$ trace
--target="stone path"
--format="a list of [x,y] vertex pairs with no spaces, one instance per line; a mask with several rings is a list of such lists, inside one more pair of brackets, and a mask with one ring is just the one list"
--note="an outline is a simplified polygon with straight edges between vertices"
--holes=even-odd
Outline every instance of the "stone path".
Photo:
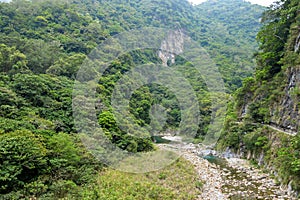
[[288,135],[295,136],[297,135],[297,132],[291,131],[289,131],[283,130],[277,127],[270,125],[264,125],[276,131],[284,133]]
[[[273,125],[267,124],[251,123],[254,125],[259,125],[266,126],[276,131],[292,136],[295,136],[299,133],[291,130],[285,130],[279,127]],[[241,124],[244,122],[236,122],[236,124]]]

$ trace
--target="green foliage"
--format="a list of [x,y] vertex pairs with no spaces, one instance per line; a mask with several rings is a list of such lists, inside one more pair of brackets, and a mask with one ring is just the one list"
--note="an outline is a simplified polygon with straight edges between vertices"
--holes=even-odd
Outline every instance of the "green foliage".
[[4,44],[0,44],[0,71],[3,72],[10,74],[10,75],[13,74],[20,72],[24,72],[27,68],[27,61],[26,56],[14,47],[8,47],[8,46]]
[[294,0],[289,1],[278,1],[269,9],[264,13],[262,20],[265,24],[261,30],[258,35],[258,39],[260,43],[260,49],[262,50],[258,55],[257,59],[259,63],[259,70],[266,70],[266,75],[262,78],[267,80],[271,78],[280,71],[283,64],[280,62],[286,53],[287,49],[286,48],[288,40],[290,36],[290,32],[291,26],[296,20],[297,15],[297,11],[299,7],[299,2]]
[[179,26],[206,48],[213,59],[219,67],[229,91],[237,89],[241,84],[241,79],[250,76],[254,65],[252,57],[252,53],[257,47],[255,36],[260,26],[259,20],[263,7],[238,0],[230,1],[207,2],[196,7],[191,6],[187,1],[172,0],[164,1],[152,1],[148,0],[142,3],[136,0],[128,2],[111,1],[107,3],[98,1],[92,2],[80,0],[75,0],[73,4],[56,1],[27,2],[23,0],[19,0],[9,4],[1,4],[1,11],[2,19],[0,24],[3,28],[0,37],[7,46],[14,46],[26,56],[29,68],[36,73],[49,73],[69,76],[76,67],[63,61],[73,53],[80,53],[87,54],[94,47],[108,37],[119,33],[123,31],[147,26],[175,28]]
[[130,152],[135,152],[148,151],[153,150],[153,146],[151,142],[150,137],[148,138],[139,138],[128,135],[117,126],[114,116],[110,111],[103,111],[99,116],[99,124],[106,134],[107,137],[120,148],[126,150]]
[[27,106],[31,106],[36,107],[37,114],[46,119],[52,121],[55,125],[55,131],[68,131],[73,130],[71,104],[72,81],[62,77],[57,77],[57,78],[46,75],[20,74],[18,74],[13,77],[11,85],[12,89],[19,96],[26,100]]
[[262,130],[263,129],[258,129],[253,132],[247,133],[243,138],[243,143],[244,143],[247,150],[253,152],[253,151],[257,152],[261,152],[266,146],[267,145],[269,140],[267,136],[265,136]]
[[117,131],[117,127],[116,122],[114,118],[114,116],[111,112],[107,111],[102,112],[99,116],[99,123],[101,127],[109,131],[114,132],[112,131]]
[[[136,199],[140,200],[147,199],[195,199],[201,185],[201,182],[197,180],[197,176],[192,166],[186,161],[180,159],[167,168],[159,171],[145,174],[139,174],[131,175],[126,173],[110,170],[108,169],[101,173],[98,179],[98,191],[99,199]],[[167,185],[169,187],[164,187]]]
[[268,138],[265,136],[262,136],[258,137],[255,143],[255,146],[259,148],[261,148],[265,146],[268,142]]
[[233,149],[238,149],[240,142],[240,138],[238,137],[240,137],[238,133],[235,132],[230,134],[225,138],[227,139],[223,139],[227,142],[224,145],[229,147]]
[[[170,172],[163,172],[155,177],[153,181],[130,182],[127,189],[128,182],[121,180],[119,185],[109,177],[100,177],[97,183],[94,176],[102,166],[87,153],[75,134],[72,109],[72,85],[77,72],[88,53],[107,38],[126,30],[152,26],[156,27],[181,28],[196,41],[205,47],[219,68],[224,78],[228,91],[232,91],[241,85],[241,79],[250,75],[254,65],[251,55],[256,46],[253,39],[259,26],[258,21],[263,8],[240,1],[209,2],[195,8],[186,1],[179,0],[155,1],[123,1],[113,0],[108,2],[100,0],[96,1],[78,0],[70,1],[38,1],[14,0],[10,3],[0,3],[0,121],[0,191],[1,199],[115,199],[125,198],[152,199],[194,199],[195,194],[191,194],[190,188],[201,187],[200,183],[191,182],[196,176],[192,173],[184,180],[170,180],[174,175]],[[99,124],[103,127],[108,138],[118,146],[131,152],[150,151],[154,149],[150,138],[136,138],[119,129],[112,113],[109,100],[115,85],[122,75],[137,65],[150,63],[161,64],[156,51],[150,49],[129,52],[113,61],[99,81],[96,95],[103,100],[97,112]],[[137,124],[146,127],[151,123],[150,108],[154,105],[160,105],[166,108],[167,124],[163,129],[178,127],[181,119],[179,104],[174,94],[162,86],[154,85],[147,85],[136,91],[130,100],[130,112]],[[191,64],[178,56],[173,68],[184,74],[196,92],[200,108],[201,121],[199,125],[198,139],[203,138],[207,130],[211,115],[211,97],[199,73],[194,70]],[[188,166],[177,163],[176,169],[181,169],[181,175]],[[240,5],[246,6],[243,11],[239,10]],[[238,136],[231,139],[237,143]],[[178,195],[177,190],[183,191]],[[166,187],[170,183],[171,189]],[[160,185],[155,183],[161,181]]]
[[295,190],[299,190],[300,176],[300,154],[299,156],[300,148],[300,139],[299,135],[298,135],[284,143],[281,147],[277,149],[277,156],[275,159],[275,163],[279,170],[280,175],[283,179],[283,183],[288,184],[292,179],[293,183],[293,187]]
[[197,181],[196,183],[196,187],[201,190],[203,187],[205,183],[201,181]]
[[1,176],[0,181],[1,188],[0,189],[0,193],[17,189],[18,188],[24,186],[25,182],[29,181],[41,174],[45,168],[46,162],[45,156],[47,151],[43,143],[35,135],[28,131],[23,130],[21,131],[17,131],[0,135],[0,172]]
[[[68,134],[62,133],[58,133],[49,138],[48,143],[47,141],[48,148],[52,150],[48,153],[51,155],[49,156],[54,158],[53,162],[50,160],[51,164],[52,162],[56,164],[55,168],[60,168],[62,164],[63,165],[70,164],[75,164],[80,160],[79,153],[79,149],[77,149],[72,139]],[[61,160],[55,160],[55,158],[59,158]]]
[[262,103],[260,102],[254,102],[249,105],[249,113],[252,120],[259,123],[264,122],[268,123],[269,121],[270,112],[268,107],[264,107],[266,106]]
[[242,109],[243,105],[251,99],[254,93],[255,89],[255,79],[251,77],[243,80],[243,87],[239,88],[235,93],[236,107],[238,110]]
[[93,179],[93,175],[96,171],[97,167],[93,163],[92,159],[76,144],[77,142],[69,135],[62,133],[57,134],[47,139],[41,136],[36,135],[29,131],[25,130],[21,130],[0,135],[0,172],[1,176],[0,183],[1,183],[0,194],[4,195],[5,199],[9,199],[10,195],[14,196],[17,195],[14,191],[19,191],[21,194],[36,197],[40,196],[48,192],[54,191],[53,198],[61,198],[69,194],[70,190],[76,188],[83,183],[87,183]]
[[61,58],[57,61],[51,66],[46,70],[47,73],[59,76],[65,76],[70,78],[74,78],[81,65],[83,61],[86,57],[84,54],[75,54],[65,58]]
[[[286,84],[289,80],[291,78],[287,76],[292,68],[297,65],[299,57],[299,53],[296,48],[297,44],[297,39],[299,32],[295,30],[300,26],[299,21],[299,13],[296,12],[299,10],[299,2],[294,0],[289,1],[276,1],[269,9],[265,11],[262,18],[263,26],[259,32],[257,38],[260,45],[260,51],[256,54],[257,66],[254,78],[244,80],[243,87],[237,91],[236,95],[237,107],[240,113],[244,112],[248,107],[247,118],[255,122],[266,123],[277,121],[278,117],[276,111],[274,114],[274,107],[281,107],[279,103],[286,93]],[[294,90],[289,92],[295,102],[299,101],[297,94],[297,86]]]
[[[197,29],[201,34],[201,45],[208,49],[208,51],[217,65],[225,80],[226,86],[232,90],[229,91],[234,91],[242,86],[242,80],[252,75],[254,68],[257,65],[253,61],[253,52],[257,50],[256,36],[261,26],[259,21],[264,8],[258,5],[251,5],[250,3],[237,0],[218,0],[216,1],[207,1],[196,7],[201,11],[199,12],[206,17],[201,19],[206,23]],[[215,48],[220,49],[220,54],[214,50]],[[212,21],[208,19],[214,19]]]
[[31,131],[35,130],[35,129],[34,125],[30,123],[25,121],[21,121],[0,117],[0,134],[12,132],[16,130],[20,130],[24,129],[31,130]]

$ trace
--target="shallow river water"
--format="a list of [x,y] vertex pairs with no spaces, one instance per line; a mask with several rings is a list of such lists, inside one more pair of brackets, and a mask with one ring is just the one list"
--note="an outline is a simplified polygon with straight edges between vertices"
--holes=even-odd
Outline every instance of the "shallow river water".
[[275,180],[271,179],[268,174],[263,173],[261,170],[255,168],[248,163],[248,161],[239,159],[232,158],[228,159],[218,157],[209,155],[203,157],[211,163],[215,164],[220,171],[222,178],[224,181],[222,188],[222,193],[227,194],[230,199],[250,199],[248,200],[257,199],[292,199],[292,197],[288,196],[285,191],[280,189],[280,187],[276,184]]
[[209,153],[213,151],[202,146],[191,144],[187,144],[183,142],[178,137],[172,138],[171,136],[162,138],[169,140],[158,145],[162,148],[170,149],[179,153],[193,164],[198,173],[200,179],[205,183],[202,192],[198,199],[217,200],[227,199],[248,200],[256,199],[267,200],[292,200],[296,199],[289,195],[286,188],[281,188],[269,174],[265,173],[260,169],[256,168],[249,163],[249,161],[232,157],[228,158],[215,156]]

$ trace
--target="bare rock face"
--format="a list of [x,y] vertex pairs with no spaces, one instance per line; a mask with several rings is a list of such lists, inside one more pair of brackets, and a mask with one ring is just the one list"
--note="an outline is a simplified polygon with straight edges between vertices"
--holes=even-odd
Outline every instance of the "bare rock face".
[[298,52],[300,47],[300,32],[296,39],[294,50],[294,52]]
[[160,50],[158,53],[159,58],[163,61],[162,62],[163,66],[168,66],[168,63],[173,64],[175,64],[175,56],[183,52],[184,48],[184,35],[182,31],[181,30],[178,30],[174,31],[170,31],[166,39],[162,42]]
[[300,118],[299,106],[300,94],[300,68],[298,67],[292,67],[294,68],[290,68],[287,72],[288,81],[287,85],[284,90],[284,94],[279,102],[275,103],[272,107],[271,112],[271,122],[281,128],[287,131],[296,132],[297,132],[299,128]]
[[[283,85],[282,91],[280,95],[278,95],[277,100],[269,103],[268,108],[269,106],[270,119],[269,123],[270,127],[274,129],[288,134],[293,135],[297,134],[300,124],[300,113],[299,109],[300,103],[299,105],[300,99],[300,66],[291,67],[285,71],[285,77],[286,75],[285,81],[281,83]],[[241,108],[239,114],[241,119],[245,118],[249,111],[249,105],[253,102],[260,102],[265,100],[264,92],[256,96],[255,99],[252,99],[254,94],[250,93],[247,93],[244,98],[244,103]]]

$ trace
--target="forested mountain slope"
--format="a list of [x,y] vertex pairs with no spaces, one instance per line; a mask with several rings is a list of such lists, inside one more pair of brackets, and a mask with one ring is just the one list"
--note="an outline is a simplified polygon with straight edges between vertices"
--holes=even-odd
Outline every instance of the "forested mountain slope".
[[[234,90],[241,86],[241,80],[247,77],[254,72],[254,67],[256,64],[254,60],[253,54],[257,49],[256,35],[261,26],[260,21],[261,17],[262,7],[258,5],[251,5],[250,3],[237,0],[222,0],[218,1],[207,1],[198,6],[201,15],[206,19],[213,19],[212,22],[208,21],[203,24],[210,24],[207,32],[202,27],[200,35],[203,37],[201,45],[208,49],[209,53],[214,59],[214,60],[219,67],[220,71],[223,75],[226,86]],[[218,54],[215,49],[219,49],[222,54]]]
[[[259,19],[264,7],[237,0],[238,1],[227,1],[225,0],[208,2],[195,7],[191,5],[186,1],[150,1],[146,0],[142,1],[87,1],[79,0],[64,2],[59,2],[55,1],[46,5],[37,6],[44,3],[38,3],[34,5],[26,1],[19,0],[15,0],[8,6],[3,3],[1,11],[3,16],[1,21],[2,31],[6,35],[10,35],[10,41],[3,39],[4,43],[10,46],[16,46],[20,48],[24,46],[14,38],[13,33],[18,33],[22,38],[33,39],[41,39],[47,42],[47,46],[51,46],[53,51],[57,50],[55,46],[63,47],[64,52],[88,53],[94,47],[106,38],[126,30],[152,26],[157,27],[182,28],[195,40],[199,41],[202,46],[206,48],[219,66],[229,90],[233,90],[241,85],[241,79],[250,75],[252,71],[254,63],[252,59],[252,53],[257,46],[255,39],[256,34],[260,26]],[[39,73],[44,72],[53,64],[55,60],[48,58],[41,65],[46,69],[39,69]],[[26,55],[25,49],[19,49]],[[54,41],[59,43],[53,44]],[[56,60],[61,56],[59,55]]]
[[299,12],[300,6],[299,1],[292,0],[290,1],[280,1],[263,14],[263,19],[264,25],[258,34],[258,39],[260,43],[260,50],[256,56],[258,65],[254,77],[245,79],[242,87],[236,92],[235,97],[236,102],[229,113],[225,130],[220,146],[228,146],[234,149],[250,159],[259,161],[259,164],[264,165],[273,171],[280,183],[287,185],[295,190],[299,191],[300,179],[300,156],[299,152],[300,148],[299,125],[300,121],[299,114],[299,86],[300,82],[299,73],[299,40],[300,36],[299,29],[300,25],[299,18]]
[[[101,0],[95,1],[82,0],[66,1],[38,1],[14,0],[10,3],[0,3],[0,154],[0,191],[1,199],[20,199],[30,197],[38,197],[42,199],[77,198],[93,199],[106,196],[99,191],[95,176],[104,166],[96,160],[83,148],[74,125],[72,109],[72,94],[74,79],[84,59],[95,47],[108,38],[128,30],[146,27],[164,27],[184,30],[193,39],[205,48],[219,68],[225,81],[227,92],[235,91],[241,84],[242,78],[250,76],[254,65],[252,57],[256,44],[254,39],[259,26],[259,17],[265,8],[242,1],[223,0],[210,2],[194,7],[186,1],[179,0],[155,1],[145,0],[121,1],[115,0],[105,1]],[[103,99],[103,109],[97,113],[99,122],[106,130],[110,139],[119,147],[131,152],[150,151],[154,149],[151,138],[138,139],[131,136],[117,127],[110,108],[110,96],[115,82],[127,71],[137,63],[161,62],[155,51],[146,50],[133,52],[117,59],[113,63],[106,75],[101,78],[97,95]],[[177,127],[180,120],[179,106],[173,94],[165,89],[154,85],[141,88],[135,93],[131,103],[131,112],[139,125],[146,127],[149,123],[149,107],[158,101],[169,108],[168,119],[168,127]],[[185,73],[197,93],[202,117],[198,135],[204,135],[210,120],[210,95],[200,75],[194,72],[187,62],[182,61],[183,67],[179,69]],[[151,191],[160,198],[174,199],[173,189],[165,189],[162,185],[154,185]],[[148,187],[141,184],[141,188]]]
[[157,27],[181,28],[187,32],[187,34],[200,43],[208,52],[218,66],[224,78],[225,83],[229,91],[234,90],[241,86],[242,79],[251,75],[255,64],[253,60],[253,53],[257,48],[256,35],[260,26],[260,20],[261,14],[264,8],[258,5],[251,5],[250,3],[237,0],[232,1],[228,0],[212,1],[206,2],[195,7],[190,5],[187,1],[181,1],[177,0],[169,1],[151,1],[147,0],[139,1],[129,1],[127,2],[111,0],[101,2],[110,9],[104,9],[99,17],[99,10],[95,11],[97,7],[97,1],[93,4],[90,2],[85,3],[85,9],[97,19],[101,21],[104,16],[111,19],[115,19],[116,23],[105,27],[119,30],[118,32],[126,30],[150,26]]

